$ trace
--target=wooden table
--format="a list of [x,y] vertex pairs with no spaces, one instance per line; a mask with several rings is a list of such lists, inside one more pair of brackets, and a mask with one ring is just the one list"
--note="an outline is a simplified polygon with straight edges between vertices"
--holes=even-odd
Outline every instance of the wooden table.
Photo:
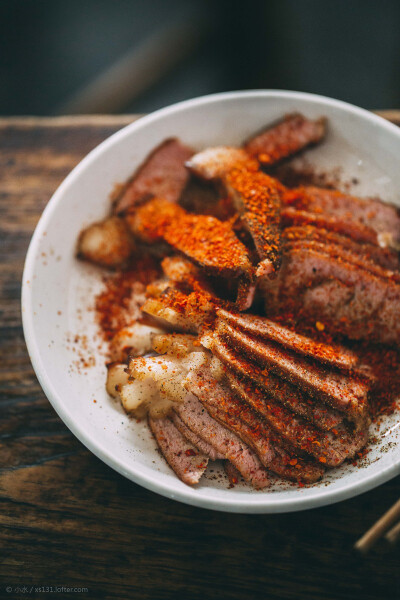
[[[0,495],[2,506],[0,517],[3,557],[0,597],[77,597],[67,593],[34,593],[32,586],[63,586],[86,588],[78,597],[125,599],[247,599],[252,598],[321,600],[356,599],[393,600],[400,597],[400,548],[390,549],[382,543],[365,558],[352,550],[353,542],[388,508],[400,497],[400,479],[394,480],[367,494],[326,508],[284,515],[235,515],[207,511],[177,503],[150,492],[123,478],[91,454],[76,440],[56,414],[45,397],[35,377],[25,347],[20,318],[20,285],[24,259],[30,238],[41,213],[56,187],[83,156],[106,137],[133,120],[132,116],[0,120],[1,263],[0,267],[1,305],[0,369],[1,395]],[[27,593],[14,590],[27,585]],[[390,117],[400,121],[400,112]],[[5,593],[6,585],[14,589]]]

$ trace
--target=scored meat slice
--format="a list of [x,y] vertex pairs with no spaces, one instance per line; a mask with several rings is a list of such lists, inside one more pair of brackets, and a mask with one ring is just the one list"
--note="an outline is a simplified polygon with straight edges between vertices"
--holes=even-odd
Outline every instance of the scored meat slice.
[[251,155],[257,158],[261,164],[272,165],[302,150],[308,146],[319,142],[323,139],[326,129],[326,118],[321,118],[314,120],[310,120],[298,113],[289,114],[281,121],[265,129],[253,137],[244,144],[245,150]]
[[207,456],[212,460],[225,459],[225,455],[218,451],[210,444],[201,438],[198,434],[194,432],[190,429],[186,425],[176,411],[174,411],[171,417],[174,424],[184,437],[194,445],[200,451]]
[[367,438],[367,426],[355,433],[344,432],[331,432],[321,431],[311,424],[297,416],[278,403],[265,396],[265,393],[253,384],[245,382],[236,376],[232,371],[228,370],[227,376],[230,387],[244,401],[266,420],[271,427],[287,442],[299,451],[309,454],[327,466],[333,467],[341,464],[345,459],[350,458],[365,445]]
[[365,382],[344,374],[332,371],[321,365],[314,364],[310,361],[286,349],[282,348],[271,342],[254,339],[243,332],[239,332],[225,322],[219,320],[217,328],[218,334],[230,345],[243,350],[255,362],[268,367],[274,373],[282,377],[317,398],[329,403],[335,408],[345,413],[350,420],[355,422],[358,427],[362,428],[367,420],[368,410],[368,397],[369,385]]
[[352,264],[377,276],[382,278],[392,280],[398,283],[400,282],[400,273],[397,271],[392,271],[385,269],[371,261],[366,257],[348,250],[341,245],[329,242],[324,242],[316,240],[292,240],[285,243],[285,250],[297,248],[308,248],[323,252],[330,255],[334,259]]
[[283,233],[283,242],[306,239],[328,244],[332,243],[339,246],[355,255],[382,267],[390,271],[399,271],[400,267],[399,256],[397,252],[389,248],[382,248],[373,244],[356,242],[356,241],[344,235],[331,231],[320,229],[311,225],[297,226],[287,227]]
[[290,248],[285,251],[285,258],[278,283],[270,291],[266,282],[264,288],[267,313],[281,310],[282,305],[292,314],[296,314],[299,321],[303,319],[309,323],[322,322],[325,328],[333,334],[341,333],[352,339],[367,340],[377,343],[398,344],[400,340],[400,321],[398,317],[400,306],[400,285],[387,278],[382,278],[343,260],[337,260],[324,251],[307,248]]
[[207,467],[208,463],[208,457],[200,452],[183,436],[173,423],[169,417],[157,419],[149,418],[148,423],[160,450],[167,462],[181,480],[188,485],[194,485],[199,482]]
[[329,406],[309,396],[283,379],[256,365],[243,357],[243,353],[238,353],[230,347],[218,336],[214,335],[211,347],[212,352],[229,368],[242,376],[248,378],[265,391],[267,395],[273,398],[300,416],[314,423],[320,428],[327,431],[334,429],[339,430],[343,429],[343,415]]
[[324,214],[298,209],[291,206],[282,206],[281,215],[282,225],[285,227],[293,225],[312,225],[321,229],[332,231],[351,238],[357,242],[379,245],[378,235],[375,230],[368,226],[334,215]]
[[193,150],[183,144],[176,138],[166,140],[154,149],[128,182],[119,198],[115,201],[114,212],[120,214],[136,205],[140,202],[153,196],[161,197],[170,202],[177,202],[188,180],[189,175],[184,163],[193,154]]
[[233,313],[222,308],[217,311],[217,316],[234,327],[241,329],[252,335],[270,340],[278,343],[296,352],[301,354],[342,369],[349,370],[355,369],[359,363],[359,358],[356,353],[342,346],[329,344],[316,341],[311,338],[299,334],[284,326],[269,319],[246,314]]
[[190,395],[183,405],[178,406],[176,410],[179,416],[189,429],[194,432],[204,440],[214,447],[217,452],[224,455],[224,457],[234,464],[246,481],[252,484],[256,489],[262,489],[269,486],[272,482],[272,478],[262,465],[259,459],[253,451],[237,436],[210,416],[199,401],[194,395]]
[[279,268],[281,259],[280,250],[280,183],[259,170],[256,162],[250,159],[244,150],[232,147],[217,147],[207,149],[193,156],[187,163],[188,168],[196,175],[206,180],[216,180],[232,200],[240,215],[243,223],[252,237],[260,260],[257,269],[257,276],[267,275],[273,277]]
[[293,190],[289,190],[283,195],[283,203],[308,212],[332,216],[344,221],[353,222],[361,226],[369,227],[376,232],[378,244],[383,247],[387,246],[398,249],[400,241],[400,215],[397,207],[376,198],[360,198],[334,190],[315,187],[304,187]]
[[251,409],[238,400],[229,389],[213,378],[208,369],[201,369],[190,372],[186,380],[185,385],[189,391],[196,395],[212,417],[237,434],[240,438],[254,449],[264,466],[281,476],[296,481],[313,482],[321,478],[324,471],[322,467],[304,459],[300,456],[296,456],[294,448],[289,452],[283,447],[281,438],[274,433],[267,424],[260,420]]

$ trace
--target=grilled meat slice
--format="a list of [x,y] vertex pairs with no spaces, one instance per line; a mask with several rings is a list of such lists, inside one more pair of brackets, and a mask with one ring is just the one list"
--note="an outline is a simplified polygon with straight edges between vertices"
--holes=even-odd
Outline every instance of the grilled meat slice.
[[253,451],[237,436],[210,416],[203,406],[194,395],[190,395],[182,406],[177,407],[177,412],[183,422],[194,432],[204,440],[214,447],[217,452],[221,454],[235,466],[246,480],[258,489],[263,489],[271,484],[272,478],[262,465],[259,459]]
[[272,277],[279,268],[281,259],[280,250],[280,183],[257,169],[257,163],[251,159],[243,150],[231,147],[217,147],[208,149],[195,155],[186,165],[197,175],[207,180],[215,180],[219,182],[232,200],[238,211],[244,224],[252,236],[260,261],[257,270],[257,276],[267,275]]
[[363,269],[343,260],[337,260],[327,252],[308,248],[285,248],[285,258],[278,282],[272,290],[266,282],[264,288],[267,312],[278,311],[283,306],[300,320],[305,319],[308,323],[322,322],[327,330],[335,334],[340,333],[352,339],[367,340],[377,343],[398,344],[400,340],[400,322],[398,318],[400,306],[400,285],[390,279],[379,277]]
[[276,180],[261,172],[242,169],[235,169],[227,174],[225,181],[227,190],[235,205],[252,238],[260,260],[255,274],[259,277],[264,276],[273,277],[279,269],[281,262],[280,219],[280,184]]
[[368,417],[368,396],[369,386],[366,382],[345,374],[336,372],[285,349],[271,342],[258,340],[241,331],[236,331],[231,325],[219,320],[217,328],[218,334],[230,345],[236,348],[241,348],[253,360],[257,363],[267,367],[274,373],[282,377],[311,395],[328,403],[338,410],[345,413],[348,418],[356,423],[359,428],[363,427]]
[[284,405],[298,415],[312,422],[321,429],[328,431],[334,429],[343,430],[343,415],[329,406],[309,396],[283,379],[270,372],[266,368],[262,368],[243,357],[243,353],[238,353],[230,347],[218,336],[214,335],[211,348],[212,352],[222,361],[224,365],[240,375],[248,378],[265,391],[266,396],[270,397]]
[[184,162],[189,159],[193,152],[190,148],[184,145],[176,138],[166,140],[154,149],[127,184],[121,195],[116,201],[114,207],[114,212],[120,214],[135,206],[142,201],[153,196],[161,197],[170,202],[177,202],[188,180],[189,175]]
[[301,226],[306,225],[311,225],[321,229],[335,232],[342,235],[347,236],[357,242],[379,245],[378,235],[375,230],[368,226],[353,221],[349,221],[344,218],[336,216],[297,209],[292,206],[282,206],[281,213],[281,218],[283,227],[297,225]]
[[253,411],[234,396],[231,391],[212,377],[208,369],[201,369],[189,373],[185,384],[188,390],[195,394],[213,417],[230,429],[254,449],[264,466],[281,476],[296,481],[303,481],[308,483],[318,480],[322,475],[324,470],[320,466],[296,456],[293,447],[291,455],[282,445],[282,440],[272,431],[268,425],[259,420]]
[[246,247],[237,238],[230,223],[220,221],[214,217],[203,215],[188,214],[180,207],[158,199],[153,199],[126,217],[134,234],[148,241],[158,241],[163,240],[177,251],[185,255],[192,261],[203,269],[206,274],[226,278],[231,278],[239,280],[237,304],[239,308],[244,309],[250,306],[254,293],[255,287],[253,281],[254,275],[253,270]]
[[366,444],[368,428],[366,426],[361,430],[355,433],[344,432],[340,434],[331,432],[321,431],[311,424],[297,416],[270,398],[265,396],[265,393],[252,383],[240,379],[232,371],[228,370],[227,376],[230,387],[237,395],[257,412],[285,441],[300,452],[305,452],[327,466],[332,467],[340,465],[345,459],[350,458]]
[[188,485],[194,485],[199,482],[207,467],[208,463],[208,457],[203,454],[184,437],[168,417],[159,419],[148,418],[148,423],[161,452],[167,462],[181,480]]
[[334,259],[340,261],[344,261],[369,272],[378,277],[400,283],[400,273],[397,271],[392,271],[385,269],[369,260],[367,257],[359,255],[347,250],[340,245],[313,240],[292,240],[285,243],[285,251],[298,248],[303,249],[312,249],[328,254]]
[[313,213],[332,216],[344,221],[353,222],[360,226],[368,227],[376,232],[378,244],[382,247],[391,247],[399,250],[400,238],[400,217],[398,207],[384,202],[376,198],[359,198],[338,191],[315,187],[304,187],[293,190],[288,190],[283,196],[282,200],[285,205],[289,205],[297,209]]
[[287,115],[282,121],[269,127],[247,141],[244,145],[246,151],[251,155],[257,158],[261,164],[272,165],[284,159],[297,153],[312,144],[316,144],[322,140],[325,134],[326,126],[326,118],[320,118],[314,121],[308,119],[302,115],[297,113]]
[[346,236],[335,232],[317,228],[311,225],[304,226],[297,226],[287,227],[283,233],[283,241],[286,242],[300,240],[308,240],[328,244],[334,244],[349,252],[363,259],[367,262],[371,262],[387,270],[397,272],[400,268],[399,256],[397,252],[389,248],[382,248],[373,244],[356,242],[356,241]]
[[175,426],[185,438],[189,441],[201,452],[212,460],[225,459],[225,455],[217,451],[212,445],[205,441],[196,433],[191,430],[187,426],[182,420],[175,410],[171,417],[173,422]]
[[352,370],[356,368],[360,362],[356,353],[342,346],[329,344],[316,341],[311,338],[299,334],[278,323],[266,318],[254,316],[249,314],[243,314],[233,313],[221,308],[216,312],[219,318],[236,328],[243,330],[251,335],[272,341],[298,353],[315,359],[319,361],[344,370]]

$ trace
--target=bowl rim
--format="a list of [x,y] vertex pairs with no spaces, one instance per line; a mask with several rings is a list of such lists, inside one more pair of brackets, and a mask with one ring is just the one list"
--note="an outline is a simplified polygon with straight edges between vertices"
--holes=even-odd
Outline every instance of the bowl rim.
[[313,103],[323,103],[328,106],[340,108],[368,120],[400,138],[400,129],[393,124],[366,110],[345,102],[320,95],[303,92],[280,90],[245,90],[247,91],[227,92],[203,96],[173,104],[149,114],[124,127],[104,140],[84,157],[65,178],[56,190],[47,204],[33,233],[27,253],[23,272],[21,306],[23,330],[29,356],[39,382],[46,396],[59,416],[74,435],[96,456],[117,472],[145,488],[169,498],[191,505],[219,511],[241,513],[273,513],[299,511],[324,506],[357,496],[386,482],[400,473],[400,457],[390,465],[336,490],[329,485],[325,488],[318,487],[315,496],[303,497],[301,490],[293,497],[283,500],[275,494],[255,494],[252,500],[233,494],[231,498],[225,499],[196,494],[196,489],[186,486],[182,489],[177,489],[173,483],[157,481],[157,471],[151,476],[135,470],[135,463],[128,469],[113,457],[111,453],[103,448],[101,442],[86,432],[82,424],[70,415],[63,401],[62,394],[55,388],[47,375],[46,368],[40,356],[40,344],[34,333],[34,317],[32,305],[32,288],[27,282],[32,280],[35,271],[37,250],[39,243],[48,223],[67,189],[80,175],[102,153],[136,130],[147,126],[162,117],[174,114],[185,108],[231,100],[261,98],[287,98],[303,100]]

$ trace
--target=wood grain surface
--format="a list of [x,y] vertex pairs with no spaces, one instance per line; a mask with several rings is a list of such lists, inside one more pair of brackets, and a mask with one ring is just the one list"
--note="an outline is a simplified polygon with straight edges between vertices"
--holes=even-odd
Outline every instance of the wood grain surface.
[[[56,187],[85,154],[105,138],[136,117],[131,116],[109,117],[105,116],[53,119],[0,119],[0,200],[1,222],[0,307],[1,315],[0,356],[1,407],[0,434],[1,565],[0,598],[33,598],[168,599],[208,600],[264,598],[278,600],[337,600],[341,599],[388,600],[400,598],[400,547],[392,549],[382,542],[365,558],[352,549],[354,541],[400,497],[400,478],[357,498],[330,507],[284,515],[237,515],[213,512],[180,504],[151,493],[120,476],[87,451],[74,437],[58,417],[45,397],[34,375],[24,343],[20,312],[20,286],[24,258],[31,235],[42,211]],[[38,586],[58,586],[88,588],[78,593],[34,591]],[[399,111],[389,117],[400,120]]]

